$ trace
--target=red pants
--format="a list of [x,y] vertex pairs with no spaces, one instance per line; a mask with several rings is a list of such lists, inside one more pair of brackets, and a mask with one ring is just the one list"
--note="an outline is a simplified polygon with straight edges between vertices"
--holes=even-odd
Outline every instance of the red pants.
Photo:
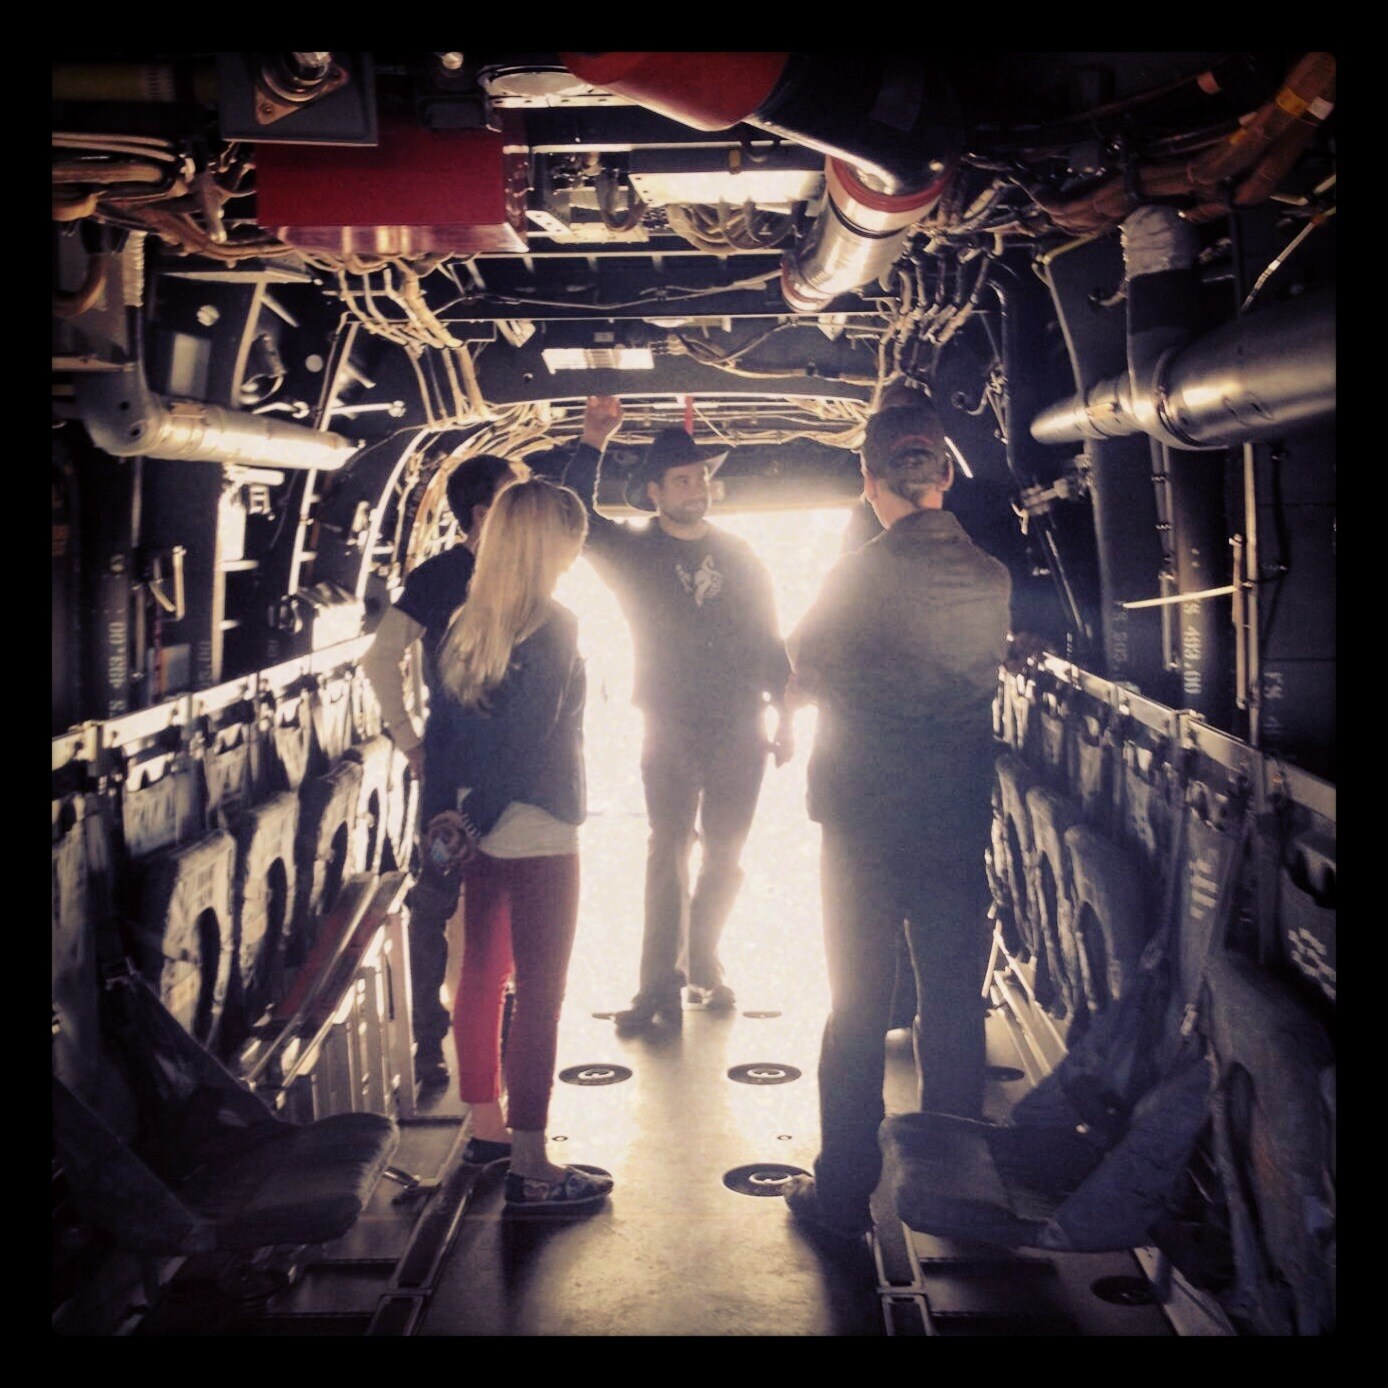
[[501,860],[481,853],[466,866],[463,878],[464,914],[464,957],[453,1009],[453,1032],[457,1051],[460,1098],[467,1104],[497,1101],[501,1092],[501,1028],[507,979],[515,972],[515,998],[505,1055],[508,1126],[525,1131],[545,1131],[556,1060],[558,1023],[576,927],[579,893],[579,860],[577,854]]

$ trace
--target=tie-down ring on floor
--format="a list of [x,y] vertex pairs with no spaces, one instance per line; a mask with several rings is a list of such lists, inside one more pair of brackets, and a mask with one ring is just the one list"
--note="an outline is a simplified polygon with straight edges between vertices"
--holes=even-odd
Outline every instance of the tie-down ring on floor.
[[570,1067],[560,1072],[558,1077],[562,1082],[583,1086],[599,1086],[619,1083],[631,1078],[633,1073],[629,1068],[619,1065],[594,1063]]
[[797,1079],[801,1076],[801,1071],[795,1067],[777,1062],[756,1062],[733,1067],[727,1072],[730,1079],[740,1083],[763,1085],[787,1083]]
[[735,1193],[763,1197],[778,1197],[783,1195],[786,1184],[792,1177],[810,1174],[804,1169],[796,1166],[770,1162],[750,1164],[730,1170],[723,1178],[724,1185]]

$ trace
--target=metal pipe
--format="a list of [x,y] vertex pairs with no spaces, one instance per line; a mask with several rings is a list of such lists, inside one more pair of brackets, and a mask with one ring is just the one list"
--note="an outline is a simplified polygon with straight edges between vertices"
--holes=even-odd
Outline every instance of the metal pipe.
[[145,244],[148,233],[141,231],[133,231],[128,234],[127,241],[121,253],[121,283],[123,303],[127,309],[140,309],[144,307],[145,293]]
[[873,191],[851,166],[833,157],[826,161],[826,195],[824,207],[806,241],[783,259],[781,274],[782,291],[788,304],[800,313],[821,309],[835,298],[882,277],[898,258],[912,226],[938,201],[948,177],[945,173],[925,188],[896,195]]
[[93,373],[78,379],[75,393],[80,416],[94,444],[115,457],[138,456],[280,468],[338,470],[357,451],[358,443],[339,435],[196,401],[166,401],[149,390],[138,366],[116,373]]
[[1138,429],[1164,443],[1159,406],[1161,396],[1156,377],[1163,360],[1173,352],[1187,347],[1195,335],[1194,310],[1198,301],[1195,265],[1199,247],[1194,231],[1171,206],[1151,205],[1138,208],[1121,224],[1120,235],[1125,272],[1126,306],[1126,350],[1132,407]]
[[170,551],[173,592],[172,596],[165,592],[162,568],[162,556],[156,554],[152,560],[152,573],[145,583],[150,595],[163,610],[171,622],[180,622],[186,617],[186,604],[184,574],[184,561],[187,553],[185,545],[174,545]]
[[1151,599],[1123,602],[1118,605],[1126,610],[1131,610],[1156,607],[1168,607],[1174,604],[1192,601],[1200,601],[1233,594],[1237,591],[1237,586],[1232,584],[1198,591],[1178,593]]
[[[1018,398],[1025,389],[1026,374],[1020,367],[1027,358],[1027,345],[1023,341],[1020,320],[1029,299],[1041,291],[1029,285],[1024,292],[1011,267],[1004,267],[1006,274],[990,278],[987,287],[997,301],[1001,314],[1001,323],[1004,406],[1002,414],[1004,451],[1009,472],[1022,491],[1037,485],[1035,468],[1014,421],[1024,418],[1029,401]],[[1093,631],[1083,611],[1055,535],[1053,519],[1045,510],[1032,519],[1073,640],[1087,654],[1093,642]]]
[[796,312],[817,312],[837,297],[881,278],[899,256],[911,227],[930,211],[944,190],[962,141],[958,95],[949,83],[923,63],[899,56],[878,62],[843,54],[602,52],[560,54],[561,59],[578,77],[699,130],[721,130],[742,122],[826,154],[826,196],[823,208],[804,244],[784,257],[781,284],[787,302]]
[[1165,352],[1155,363],[1146,384],[1135,389],[1129,373],[1110,378],[1040,412],[1031,425],[1032,436],[1044,445],[1120,437],[1142,432],[1183,450],[1220,449],[1284,433],[1328,419],[1335,413],[1335,316],[1333,295],[1325,292],[1302,299],[1291,299],[1229,323],[1183,349]]
[[1246,611],[1247,592],[1244,579],[1245,565],[1243,536],[1236,534],[1231,539],[1233,558],[1233,592],[1232,615],[1235,637],[1236,668],[1235,673],[1235,702],[1238,709],[1247,710],[1249,706]]
[[[1160,608],[1162,664],[1164,669],[1173,673],[1179,673],[1181,669],[1181,657],[1176,646],[1176,624],[1170,603],[1180,600],[1180,595],[1176,592],[1177,580],[1175,573],[1164,573],[1159,576],[1159,585],[1163,592],[1163,597],[1155,601]],[[1132,604],[1121,604],[1131,610]]]
[[1251,443],[1243,448],[1244,514],[1244,533],[1242,537],[1239,581],[1243,598],[1242,609],[1238,619],[1243,625],[1244,665],[1241,688],[1248,717],[1247,740],[1255,749],[1262,746],[1262,659],[1258,578],[1260,564],[1258,527],[1256,455]]
[[561,52],[558,57],[579,79],[627,98],[672,120],[706,131],[728,129],[750,118],[775,90],[790,60],[789,53],[763,52],[715,53],[693,52],[633,52]]

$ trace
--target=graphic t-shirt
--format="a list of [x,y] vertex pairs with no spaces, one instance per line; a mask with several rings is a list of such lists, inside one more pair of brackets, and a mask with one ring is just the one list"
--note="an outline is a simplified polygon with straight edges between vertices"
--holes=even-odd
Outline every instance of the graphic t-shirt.
[[766,696],[781,697],[790,668],[778,627],[770,574],[746,542],[710,524],[697,541],[672,537],[654,520],[644,525],[627,525],[602,516],[593,508],[599,455],[587,445],[578,445],[564,479],[586,501],[590,519],[585,553],[616,595],[632,629],[635,660],[633,703],[646,710],[704,722],[755,716]]

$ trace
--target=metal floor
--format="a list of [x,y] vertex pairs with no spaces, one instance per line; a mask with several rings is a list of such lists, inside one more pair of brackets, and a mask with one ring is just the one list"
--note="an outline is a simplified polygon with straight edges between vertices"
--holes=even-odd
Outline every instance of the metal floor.
[[[815,1152],[814,1049],[794,1009],[773,1019],[688,1012],[682,1028],[646,1038],[616,1038],[611,1022],[588,1017],[568,1028],[561,1062],[598,1074],[624,1066],[632,1076],[616,1084],[556,1084],[551,1129],[560,1158],[596,1164],[612,1172],[617,1186],[605,1207],[585,1219],[553,1225],[502,1217],[499,1179],[481,1188],[465,1216],[419,1333],[430,1335],[871,1335],[883,1331],[868,1251],[852,1268],[826,1260],[792,1228],[783,1201],[730,1190],[723,1177],[742,1167],[809,1167]],[[802,1074],[782,1084],[736,1083],[726,1072],[744,1064]]]
[[[1132,1254],[1050,1256],[944,1244],[880,1218],[874,1247],[851,1257],[822,1253],[795,1225],[773,1185],[725,1177],[811,1166],[817,1147],[816,1055],[828,1001],[819,916],[818,831],[804,816],[804,751],[783,770],[769,769],[743,863],[747,876],[723,939],[722,958],[739,1006],[731,1015],[686,1011],[681,1029],[622,1038],[603,1014],[627,1005],[637,978],[646,827],[631,709],[605,692],[625,688],[625,675],[589,655],[589,819],[583,830],[580,918],[562,1021],[549,1129],[554,1160],[601,1165],[616,1178],[611,1200],[587,1217],[541,1222],[503,1216],[501,1172],[461,1166],[466,1113],[453,1090],[426,1099],[417,1117],[404,1121],[396,1165],[421,1180],[413,1192],[384,1180],[349,1237],[308,1253],[290,1289],[214,1317],[193,1297],[170,1296],[139,1332],[281,1335],[660,1337],[882,1337],[890,1335],[1171,1335],[1160,1308],[1134,1294],[1138,1265]],[[907,1032],[888,1034],[887,1108],[913,1108],[914,1070]],[[1019,1065],[1007,1028],[991,1021],[991,1058],[1000,1068]],[[999,1072],[988,1116],[1001,1117],[1017,1091]],[[740,1066],[781,1082],[743,1083],[729,1076]]]
[[[551,1222],[519,1221],[502,1214],[500,1171],[486,1172],[472,1189],[452,1246],[413,1333],[423,1335],[556,1336],[1164,1336],[1173,1333],[1161,1311],[1143,1296],[1139,1269],[1131,1255],[1041,1255],[940,1240],[911,1232],[889,1215],[880,1218],[872,1248],[855,1255],[822,1252],[793,1222],[780,1198],[741,1193],[747,1183],[724,1179],[742,1169],[810,1168],[818,1143],[814,1080],[818,1027],[791,1007],[774,1018],[686,1013],[683,1028],[651,1038],[615,1039],[609,1022],[585,1015],[568,1029],[569,1062],[595,1074],[624,1067],[632,1076],[615,1084],[557,1084],[551,1126],[565,1158],[605,1166],[617,1180],[611,1201],[587,1218]],[[909,1109],[914,1076],[906,1032],[889,1036],[889,1108]],[[776,1084],[738,1083],[727,1072],[740,1065],[802,1073],[799,1078]]]
[[[930,1238],[880,1214],[874,1240],[853,1254],[823,1252],[794,1224],[779,1197],[744,1194],[748,1182],[724,1183],[730,1171],[810,1167],[816,1147],[815,1059],[817,1022],[792,1006],[773,1018],[686,1012],[683,1028],[641,1038],[617,1038],[610,1022],[574,1009],[565,1028],[560,1069],[597,1083],[556,1083],[551,1131],[559,1157],[604,1166],[617,1180],[612,1198],[596,1212],[578,1218],[517,1220],[502,1211],[502,1168],[466,1168],[459,1159],[467,1127],[463,1108],[452,1094],[440,1095],[404,1127],[397,1163],[423,1182],[414,1192],[383,1181],[357,1227],[342,1241],[311,1251],[291,1289],[218,1325],[194,1299],[174,1296],[144,1333],[287,1335],[566,1337],[1170,1336],[1172,1327],[1147,1296],[1134,1256],[1021,1253]],[[905,1031],[889,1035],[888,1107],[907,1109],[914,1079]],[[780,1083],[740,1084],[727,1073],[737,1065],[801,1076]],[[1006,1105],[1005,1082],[997,1082],[994,1101]]]
[[[636,969],[644,818],[633,810],[616,816],[599,806],[591,851],[585,847],[583,906],[564,1012],[549,1131],[555,1159],[600,1165],[616,1177],[611,1200],[587,1217],[518,1221],[502,1212],[502,1171],[460,1165],[467,1113],[452,1090],[426,1098],[417,1117],[405,1123],[396,1164],[422,1180],[415,1192],[384,1181],[351,1236],[314,1252],[293,1287],[223,1334],[568,1337],[787,1337],[1171,1335],[1160,1309],[1144,1297],[1133,1255],[1041,1255],[954,1244],[910,1232],[890,1216],[880,1219],[873,1245],[852,1256],[822,1252],[794,1223],[772,1184],[724,1179],[787,1167],[809,1170],[817,1148],[816,1062],[827,997],[819,938],[815,831],[796,830],[796,840],[751,845],[748,877],[722,951],[740,1002],[736,1013],[685,1012],[682,1027],[622,1038],[602,1013],[626,1005]],[[907,1031],[887,1035],[889,1111],[913,1107],[914,1069]],[[991,1058],[998,1067],[988,1112],[1001,1117],[1017,1089],[1005,1076],[1018,1063],[1006,1027],[990,1020]],[[768,796],[795,796],[795,784],[768,781]],[[750,1067],[758,1084],[733,1079],[738,1067]]]
[[[823,1252],[794,1225],[780,1198],[744,1194],[723,1182],[728,1171],[810,1166],[814,1153],[813,1059],[793,1019],[688,1014],[680,1033],[614,1042],[610,1023],[588,1017],[589,1071],[630,1069],[620,1083],[556,1085],[552,1132],[561,1155],[612,1170],[617,1186],[607,1205],[582,1218],[516,1220],[502,1212],[502,1169],[466,1167],[459,1160],[466,1129],[462,1107],[449,1095],[404,1124],[397,1164],[422,1180],[415,1191],[384,1180],[347,1238],[303,1253],[289,1289],[266,1297],[251,1279],[243,1298],[211,1293],[209,1279],[189,1263],[135,1333],[141,1335],[594,1337],[1171,1336],[1171,1324],[1149,1297],[1133,1254],[1055,1255],[962,1244],[912,1232],[881,1211],[872,1244],[851,1255]],[[889,1107],[905,1109],[912,1080],[905,1032],[889,1037]],[[803,1075],[781,1084],[738,1084],[725,1073],[744,1056]]]

